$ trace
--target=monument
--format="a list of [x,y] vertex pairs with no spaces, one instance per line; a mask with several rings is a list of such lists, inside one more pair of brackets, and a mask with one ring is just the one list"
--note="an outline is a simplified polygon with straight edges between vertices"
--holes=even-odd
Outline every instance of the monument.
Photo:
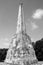
[[17,28],[16,33],[11,41],[11,43],[10,43],[8,51],[6,57],[5,62],[8,63],[20,65],[28,65],[33,63],[34,61],[34,63],[38,61],[37,60],[34,49],[33,48],[30,36],[28,34],[27,36],[26,28],[24,20],[23,9],[23,3],[20,3],[19,8],[18,17],[17,24]]

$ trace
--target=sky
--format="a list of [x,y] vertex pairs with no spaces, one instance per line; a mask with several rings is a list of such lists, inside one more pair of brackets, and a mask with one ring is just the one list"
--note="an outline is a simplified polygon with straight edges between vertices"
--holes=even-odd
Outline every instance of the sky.
[[[16,32],[17,20],[18,15],[19,5],[20,0],[0,0],[0,48],[8,48],[10,43],[13,36]],[[43,0],[23,0],[23,6],[24,16],[24,20],[26,24],[27,33],[31,38],[31,40],[35,42],[36,41],[41,39],[42,37],[43,39]]]

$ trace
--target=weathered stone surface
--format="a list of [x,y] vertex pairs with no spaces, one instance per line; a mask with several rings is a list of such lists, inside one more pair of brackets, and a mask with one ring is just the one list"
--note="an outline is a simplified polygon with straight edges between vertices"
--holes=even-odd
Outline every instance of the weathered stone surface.
[[[0,62],[0,65],[19,65],[17,64],[11,64],[13,63],[9,64],[11,63]],[[29,65],[43,65],[43,60],[42,62],[32,63],[34,64],[30,64],[26,63]]]
[[17,27],[17,31],[15,35],[10,44],[7,54],[5,61],[5,62],[10,64],[11,65],[12,64],[13,65],[17,64],[15,65],[30,65],[34,63],[34,64],[37,63],[37,58],[36,60],[35,52],[33,48],[31,40],[29,36],[27,35],[26,30],[24,27],[25,27],[24,24],[23,20],[22,11],[23,7],[22,9],[22,4],[20,4],[19,9],[18,20]]

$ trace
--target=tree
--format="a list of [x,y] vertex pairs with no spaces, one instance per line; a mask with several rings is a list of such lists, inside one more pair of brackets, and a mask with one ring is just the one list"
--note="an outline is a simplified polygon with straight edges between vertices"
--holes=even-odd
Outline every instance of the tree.
[[40,40],[36,41],[34,47],[37,59],[40,61],[43,61],[43,38]]
[[0,62],[4,62],[4,61],[6,57],[7,51],[9,49],[0,49]]

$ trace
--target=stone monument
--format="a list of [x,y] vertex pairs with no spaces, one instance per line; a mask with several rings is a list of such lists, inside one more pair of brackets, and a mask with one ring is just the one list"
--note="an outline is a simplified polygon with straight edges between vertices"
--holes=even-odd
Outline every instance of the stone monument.
[[10,43],[8,51],[6,57],[5,62],[8,63],[20,65],[28,65],[33,63],[34,61],[34,63],[38,61],[37,60],[34,49],[33,48],[31,40],[29,35],[27,35],[26,30],[26,28],[24,20],[24,16],[23,13],[24,15],[23,10],[23,3],[20,3],[19,8],[18,17],[17,24],[17,28],[16,33],[11,41],[11,43]]

